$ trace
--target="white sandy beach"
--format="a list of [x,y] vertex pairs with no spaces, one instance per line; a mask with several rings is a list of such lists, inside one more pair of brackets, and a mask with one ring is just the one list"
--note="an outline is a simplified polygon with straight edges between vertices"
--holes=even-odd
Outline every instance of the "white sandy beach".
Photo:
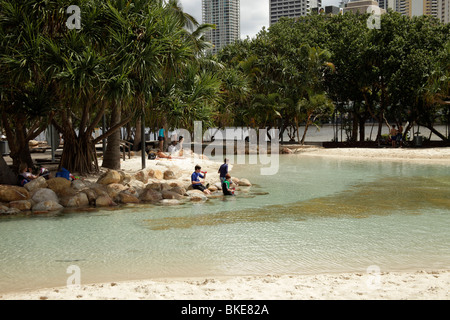
[[[0,295],[0,299],[5,300],[13,299],[38,300],[80,299],[95,300],[117,299],[182,300],[305,300],[337,299],[356,300],[374,299],[389,300],[393,299],[426,300],[431,299],[446,300],[450,299],[450,270],[418,270],[397,272],[383,271],[371,274],[362,269],[361,272],[340,274],[290,275],[243,276],[221,278],[208,277],[185,279],[174,278],[170,279],[153,279],[137,281],[84,284],[80,287],[49,288],[35,291],[5,294]],[[418,163],[438,163],[450,166],[450,148],[416,149],[336,149],[306,148],[297,150],[296,154],[287,156],[321,156],[360,160],[379,160],[412,161]],[[141,161],[140,157],[135,157],[122,163],[122,169],[129,171],[140,170]],[[183,171],[192,170],[192,163],[181,160],[165,161],[170,166],[176,166]],[[213,163],[205,161],[205,167],[214,167]],[[147,165],[152,166],[157,164],[148,161]]]

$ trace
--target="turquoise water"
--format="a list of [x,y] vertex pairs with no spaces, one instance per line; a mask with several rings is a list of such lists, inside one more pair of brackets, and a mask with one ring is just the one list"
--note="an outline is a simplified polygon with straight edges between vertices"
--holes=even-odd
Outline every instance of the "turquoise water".
[[281,156],[279,172],[272,176],[260,176],[260,165],[235,165],[231,174],[241,178],[247,178],[255,184],[248,192],[240,192],[237,197],[213,199],[205,203],[165,206],[148,205],[144,207],[131,206],[117,210],[102,210],[90,212],[67,212],[54,215],[0,217],[0,292],[6,292],[66,285],[68,266],[75,265],[81,269],[81,284],[152,278],[245,275],[286,274],[304,274],[334,272],[364,272],[370,265],[378,265],[382,271],[450,268],[450,167],[441,165],[422,165],[403,162],[369,162],[289,156]]

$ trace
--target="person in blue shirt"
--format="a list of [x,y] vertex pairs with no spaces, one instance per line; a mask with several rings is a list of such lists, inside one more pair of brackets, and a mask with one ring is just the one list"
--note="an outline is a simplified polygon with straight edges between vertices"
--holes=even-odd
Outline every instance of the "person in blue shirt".
[[220,175],[220,183],[223,184],[226,179],[226,175],[228,174],[228,159],[226,158],[225,157],[224,162],[220,167],[218,171],[218,172]]
[[191,181],[193,189],[195,189],[200,190],[206,194],[210,194],[211,193],[208,189],[206,185],[205,187],[203,184],[204,181],[201,181],[200,178],[205,179],[206,175],[206,172],[202,173],[201,171],[201,167],[198,165],[195,166],[195,170],[192,174],[191,177]]

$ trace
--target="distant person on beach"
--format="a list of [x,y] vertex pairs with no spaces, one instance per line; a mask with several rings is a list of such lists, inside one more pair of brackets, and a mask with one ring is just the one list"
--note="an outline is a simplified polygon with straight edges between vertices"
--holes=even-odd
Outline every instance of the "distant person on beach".
[[184,138],[181,136],[180,135],[179,141],[173,140],[171,144],[168,148],[168,152],[173,156],[178,157],[182,157],[183,155],[183,149],[182,145]]
[[162,128],[160,128],[158,132],[158,136],[159,146],[160,151],[162,151],[164,146],[164,129]]
[[200,178],[205,179],[206,177],[206,173],[208,172],[201,172],[201,167],[198,165],[195,166],[195,171],[192,173],[191,178],[192,187],[205,193],[206,194],[210,194],[211,192],[207,189],[209,185],[205,186],[203,184],[204,181],[201,181]]
[[234,195],[234,188],[229,189],[232,182],[231,179],[231,175],[227,173],[224,180],[221,185],[222,187],[223,194],[226,196],[230,195]]
[[402,147],[403,133],[403,128],[402,123],[399,123],[399,126],[397,131],[396,142],[400,143],[399,144],[399,147]]
[[220,180],[221,184],[226,180],[226,176],[228,173],[228,161],[230,161],[226,158],[225,157],[224,162],[220,167],[218,171],[218,172],[220,175]]
[[391,129],[390,130],[390,134],[392,145],[392,147],[396,147],[397,131],[395,127],[395,125],[392,125]]

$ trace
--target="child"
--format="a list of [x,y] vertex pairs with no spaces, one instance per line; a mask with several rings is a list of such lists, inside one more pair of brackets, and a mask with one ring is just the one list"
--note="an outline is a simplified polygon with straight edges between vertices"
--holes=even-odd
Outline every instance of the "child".
[[23,186],[27,183],[37,178],[37,176],[33,175],[30,167],[29,169],[26,163],[21,163],[19,167],[19,185]]
[[234,192],[235,188],[230,189],[230,184],[232,183],[230,174],[227,173],[225,177],[225,179],[222,183],[222,187],[223,193],[225,196],[230,195],[234,195]]
[[205,179],[206,175],[206,172],[201,173],[201,167],[198,165],[195,166],[195,171],[192,173],[191,178],[191,182],[194,189],[200,190],[206,194],[210,194],[211,192],[204,186],[200,180],[200,178]]

